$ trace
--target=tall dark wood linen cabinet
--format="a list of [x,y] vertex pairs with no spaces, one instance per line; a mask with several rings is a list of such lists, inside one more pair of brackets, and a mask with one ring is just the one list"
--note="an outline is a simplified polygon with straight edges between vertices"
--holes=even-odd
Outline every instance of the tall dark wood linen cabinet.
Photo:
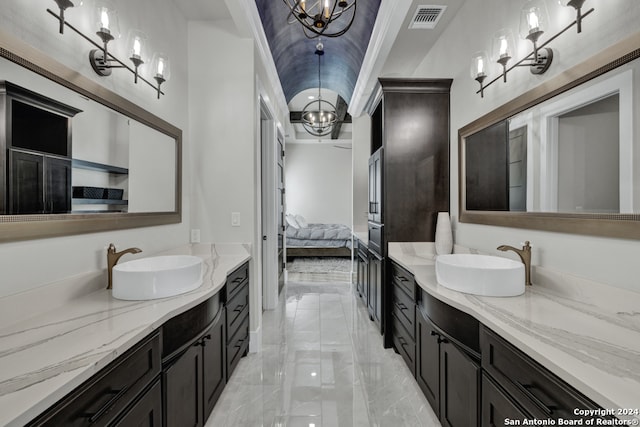
[[[383,267],[381,289],[381,326],[386,347],[392,346],[392,317],[393,285],[388,264],[387,252],[388,242],[411,242],[434,241],[437,212],[449,210],[450,138],[450,89],[453,79],[416,79],[380,78],[378,88],[369,101],[367,109],[372,119],[371,152],[373,158],[382,158],[380,176],[370,172],[369,195],[375,199],[369,201],[369,249],[378,247]],[[377,191],[371,191],[372,185]],[[381,197],[375,195],[381,192]]]

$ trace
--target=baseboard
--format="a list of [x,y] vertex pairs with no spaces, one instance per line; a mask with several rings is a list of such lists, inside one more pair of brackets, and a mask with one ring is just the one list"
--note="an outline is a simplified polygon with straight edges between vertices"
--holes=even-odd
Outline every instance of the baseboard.
[[250,331],[249,336],[250,341],[249,344],[249,352],[252,353],[258,353],[261,349],[262,343],[262,339],[261,326],[259,326],[259,328],[255,331]]

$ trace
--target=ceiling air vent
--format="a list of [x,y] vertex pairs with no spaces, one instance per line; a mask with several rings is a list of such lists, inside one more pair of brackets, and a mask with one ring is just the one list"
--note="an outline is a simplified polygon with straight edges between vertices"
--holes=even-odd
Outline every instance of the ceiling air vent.
[[409,25],[409,29],[434,29],[446,9],[446,6],[432,5],[419,5]]

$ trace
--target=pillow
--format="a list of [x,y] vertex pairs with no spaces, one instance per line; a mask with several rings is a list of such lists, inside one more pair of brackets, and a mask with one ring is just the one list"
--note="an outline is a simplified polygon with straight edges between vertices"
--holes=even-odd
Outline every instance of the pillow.
[[289,214],[288,213],[285,217],[285,219],[288,225],[296,229],[299,229],[300,227],[300,226],[293,215]]
[[295,219],[298,225],[302,228],[308,228],[308,224],[305,218],[301,215],[295,215]]

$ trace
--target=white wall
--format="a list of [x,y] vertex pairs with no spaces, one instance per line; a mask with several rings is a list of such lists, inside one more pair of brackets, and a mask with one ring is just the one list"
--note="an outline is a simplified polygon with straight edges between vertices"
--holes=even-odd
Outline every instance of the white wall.
[[371,152],[371,119],[368,114],[364,114],[359,117],[353,119],[352,161],[353,179],[353,230],[357,232],[368,232],[368,162]]
[[[0,19],[2,30],[15,36],[55,58],[67,66],[90,78],[184,130],[187,126],[188,109],[187,100],[187,23],[171,0],[114,0],[119,12],[121,30],[137,27],[145,30],[156,48],[164,50],[171,58],[172,77],[164,86],[166,95],[157,101],[154,90],[145,85],[134,85],[132,74],[116,69],[111,77],[101,78],[94,73],[88,62],[89,44],[78,36],[67,30],[64,35],[58,34],[58,22],[45,11],[47,7],[56,9],[54,2],[35,0],[5,0],[0,9]],[[5,296],[86,272],[106,269],[106,248],[111,241],[119,248],[138,246],[144,251],[141,256],[186,243],[188,239],[189,205],[189,179],[186,175],[183,179],[183,220],[182,224],[36,240],[0,244],[0,296]],[[90,6],[68,11],[66,18],[76,26],[90,34],[91,12]],[[184,134],[184,160],[188,161],[188,135]],[[115,51],[126,41],[126,32],[122,41],[113,42]]]
[[335,223],[348,225],[352,223],[351,213],[352,209],[352,150],[337,148],[329,142],[320,144],[289,144],[287,147],[285,173],[287,213],[303,215],[309,223]]
[[[193,159],[190,168],[192,174],[193,190],[192,222],[194,228],[200,228],[202,241],[229,242],[249,242],[253,241],[254,219],[254,164],[255,160],[254,139],[255,110],[254,105],[254,64],[253,41],[238,37],[235,33],[235,26],[231,20],[212,22],[189,22],[189,88],[190,110],[189,125],[193,147]],[[231,227],[231,212],[240,212],[241,226]]]
[[[481,2],[467,1],[415,72],[414,77],[454,77],[451,95],[451,208],[454,221],[458,215],[458,154],[457,139],[458,129],[522,93],[534,87],[639,29],[640,10],[637,0],[613,0],[585,3],[586,8],[595,7],[596,11],[583,21],[583,31],[578,35],[575,30],[570,30],[550,45],[554,50],[554,62],[548,72],[541,76],[534,76],[525,69],[515,70],[509,74],[509,83],[499,82],[486,89],[484,99],[474,93],[479,87],[469,74],[470,57],[476,50],[489,49],[493,33],[502,27],[511,27],[517,35],[521,3],[508,0],[485,0]],[[530,239],[533,247],[533,264],[540,265],[615,286],[640,291],[635,264],[640,256],[640,244],[633,240],[601,238],[558,233],[458,223],[454,222],[455,243],[492,252],[500,244],[515,244]],[[576,17],[573,8],[559,6],[556,1],[546,1],[551,17],[551,35]],[[528,41],[519,40],[519,58],[532,49]]]

